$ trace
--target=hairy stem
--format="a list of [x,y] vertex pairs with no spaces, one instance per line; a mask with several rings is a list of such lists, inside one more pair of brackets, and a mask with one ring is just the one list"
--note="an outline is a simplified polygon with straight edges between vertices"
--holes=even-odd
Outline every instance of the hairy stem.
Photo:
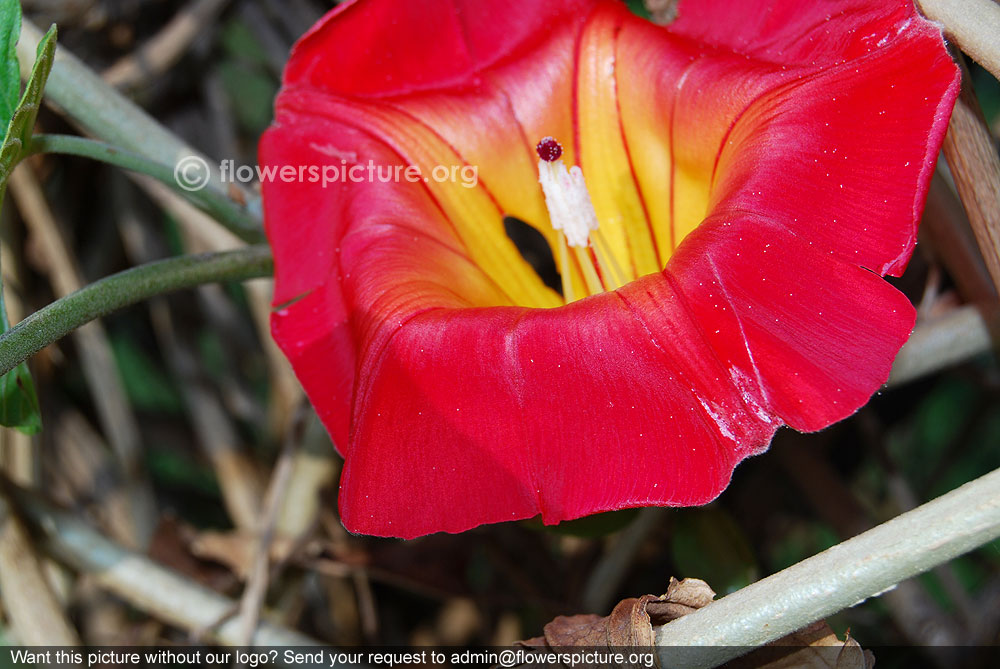
[[[148,114],[107,84],[89,68],[61,46],[57,48],[54,64],[46,85],[45,100],[54,104],[86,133],[153,161],[174,165],[187,158],[201,159],[209,169],[205,191],[212,191],[215,197],[231,200],[233,206],[242,210],[251,197],[236,184],[223,182],[218,169],[199,152],[166,129]],[[36,49],[42,34],[30,21],[24,19],[17,49],[23,77],[34,61]],[[262,227],[251,206],[241,212],[247,219],[218,221],[245,241],[258,242],[263,240]]]
[[29,316],[0,337],[0,374],[5,373],[36,352],[59,339],[83,324],[119,309],[157,295],[206,283],[225,281],[241,281],[270,275],[273,269],[270,249],[263,244],[232,251],[177,257],[142,265],[102,279],[50,304]]
[[811,623],[877,595],[900,582],[1000,537],[1000,469],[840,544],[655,630],[661,667],[714,667],[755,647],[780,638]]
[[41,134],[33,136],[27,155],[50,153],[84,157],[150,176],[180,192],[200,208],[230,229],[255,229],[258,224],[248,212],[229,198],[210,188],[189,190],[179,188],[175,168],[134,152],[117,147],[102,141],[71,135],[54,135]]

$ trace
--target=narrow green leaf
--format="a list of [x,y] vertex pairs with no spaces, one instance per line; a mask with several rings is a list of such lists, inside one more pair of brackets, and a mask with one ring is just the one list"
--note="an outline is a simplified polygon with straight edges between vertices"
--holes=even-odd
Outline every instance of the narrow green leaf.
[[42,427],[40,408],[34,386],[29,372],[26,363],[22,363],[0,378],[0,424],[14,428],[26,434],[31,435],[40,432]]
[[[53,25],[39,44],[36,61],[24,92],[9,118],[0,154],[0,204],[3,199],[9,175],[27,149],[37,116],[46,82],[54,59],[57,29]],[[34,434],[41,430],[41,418],[37,396],[27,365],[22,363],[0,378],[0,424],[17,429],[27,434]],[[7,76],[11,58],[10,54],[20,33],[20,7],[16,1],[0,0],[3,23],[0,35],[0,46],[7,56],[1,77],[3,105],[8,105],[11,100],[16,101],[19,88],[18,61],[13,57],[15,82],[8,88]],[[3,296],[2,284],[0,286],[0,332],[6,332],[10,327]]]
[[10,172],[26,151],[33,131],[45,86],[54,59],[56,43],[56,28],[54,24],[40,42],[37,51],[37,57],[24,92],[10,120],[0,153],[0,188],[4,188]]
[[[0,377],[0,425],[15,428],[26,434],[37,434],[42,428],[40,409],[35,388],[26,363],[22,362],[16,367]],[[6,332],[10,327],[2,287],[0,285],[0,332]]]
[[0,69],[0,123],[0,127],[6,128],[12,117],[20,95],[20,82],[19,63],[16,52],[16,45],[19,38],[21,25],[21,8],[18,0],[0,0],[0,49],[3,59]]

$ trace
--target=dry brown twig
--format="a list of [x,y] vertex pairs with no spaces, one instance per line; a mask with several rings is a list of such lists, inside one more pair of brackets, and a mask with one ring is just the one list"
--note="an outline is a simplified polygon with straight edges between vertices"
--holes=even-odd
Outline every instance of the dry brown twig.
[[176,375],[200,448],[210,461],[220,486],[226,511],[237,528],[249,530],[256,526],[260,514],[262,486],[253,460],[241,446],[241,441],[225,409],[202,375],[197,359],[179,339],[166,300],[154,300],[148,305],[158,340],[172,372]]
[[970,80],[968,71],[960,54],[956,54],[956,59],[962,69],[962,89],[954,109],[943,146],[943,151],[951,171],[957,191],[964,206],[995,287],[1000,288],[1000,163],[990,130],[985,121]]
[[[209,387],[197,359],[190,351],[182,333],[177,332],[168,302],[163,298],[149,301],[150,314],[158,343],[163,352],[166,363],[177,380],[199,446],[210,462],[220,486],[227,513],[237,528],[250,531],[255,527],[259,516],[263,487],[252,459],[240,445],[240,440],[229,416],[213,389]],[[123,179],[116,190],[116,204],[121,212],[117,219],[122,240],[131,261],[137,265],[156,259],[155,244],[132,208],[130,187]]]
[[194,0],[179,10],[170,21],[155,35],[134,52],[122,58],[106,70],[102,76],[107,83],[118,88],[131,88],[165,72],[180,59],[197,36],[208,26],[227,4],[228,0]]
[[282,72],[288,59],[291,44],[285,41],[270,18],[257,3],[241,3],[238,8],[239,15],[256,38],[268,66],[272,73],[280,78]]
[[98,524],[115,540],[126,545],[132,544],[134,515],[130,506],[131,502],[117,461],[105,442],[82,413],[72,408],[61,410],[51,426],[52,447],[42,472],[45,477],[47,495],[72,507],[86,508]]
[[[40,547],[48,554],[64,562],[75,570],[88,574],[103,588],[117,595],[136,608],[166,623],[190,632],[206,630],[207,639],[220,645],[233,646],[243,643],[242,632],[236,620],[230,620],[217,627],[212,624],[236,606],[235,602],[138,553],[129,550],[108,540],[70,512],[59,510],[36,494],[8,483],[6,485],[11,503],[41,538]],[[320,646],[317,641],[298,632],[264,621],[258,627],[252,641],[253,645],[268,646]]]
[[62,607],[45,577],[41,562],[26,530],[19,518],[11,512],[5,497],[0,496],[0,590],[4,607],[18,641],[26,645],[49,645],[76,646],[80,644],[79,636],[68,620]]
[[[270,425],[274,434],[284,434],[290,421],[293,410],[303,396],[303,392],[289,364],[270,336],[270,325],[272,281],[257,280],[244,283],[248,295],[250,310],[267,360],[271,390],[268,404]],[[215,223],[213,219],[190,203],[167,186],[149,177],[133,176],[134,180],[157,204],[174,217],[179,222],[187,251],[191,253],[226,250],[243,246],[243,242],[230,232]]]
[[980,308],[973,305],[964,305],[933,321],[919,325],[896,357],[888,383],[889,387],[899,385],[936,372],[990,350],[994,346],[990,323],[996,321],[996,314],[985,314]]
[[[78,329],[73,335],[81,349],[80,360],[103,430],[119,459],[129,491],[133,516],[133,534],[131,541],[138,547],[145,546],[150,538],[155,518],[154,502],[142,465],[141,440],[138,425],[133,414],[113,357],[107,334],[100,322],[94,321]],[[46,200],[40,184],[30,165],[22,164],[11,175],[9,183],[11,193],[45,261],[45,269],[57,297],[64,297],[85,285],[74,259],[60,231],[58,223]]]
[[250,645],[257,627],[261,609],[267,592],[270,558],[270,548],[282,503],[292,476],[295,453],[302,440],[307,412],[305,404],[300,404],[290,430],[285,438],[266,494],[263,511],[257,531],[254,561],[240,604],[240,616],[244,645]]
[[920,227],[920,242],[931,249],[932,255],[945,267],[955,283],[959,293],[966,302],[975,303],[994,302],[998,297],[978,247],[961,203],[946,181],[940,168],[932,179]]

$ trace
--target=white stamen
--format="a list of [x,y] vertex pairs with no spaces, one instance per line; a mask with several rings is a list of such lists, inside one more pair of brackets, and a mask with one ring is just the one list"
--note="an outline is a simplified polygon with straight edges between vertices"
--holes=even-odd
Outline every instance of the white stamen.
[[569,245],[575,247],[587,247],[589,242],[589,232],[598,228],[598,222],[580,166],[573,166],[568,171],[561,158],[553,161],[540,160],[538,166],[540,183],[542,187],[551,223],[554,229],[563,231]]

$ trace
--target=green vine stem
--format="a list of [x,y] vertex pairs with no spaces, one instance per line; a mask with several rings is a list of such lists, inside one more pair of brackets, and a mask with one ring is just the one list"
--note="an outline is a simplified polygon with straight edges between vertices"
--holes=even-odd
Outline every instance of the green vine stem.
[[[229,200],[244,216],[232,219],[218,221],[246,242],[256,243],[263,240],[262,226],[252,207],[244,207],[243,202],[251,202],[252,196],[236,184],[223,182],[218,169],[199,152],[166,129],[144,111],[107,84],[89,68],[64,48],[59,45],[45,91],[46,101],[54,104],[85,132],[113,145],[158,163],[173,165],[188,157],[202,160],[209,168],[209,179],[203,191],[213,191],[214,197]],[[22,67],[22,77],[34,59],[34,52],[43,33],[29,21],[24,19],[17,51]]]
[[258,222],[244,209],[228,197],[221,195],[213,189],[187,190],[178,188],[174,168],[134,152],[122,149],[102,141],[71,135],[38,134],[33,136],[26,155],[46,153],[70,155],[88,158],[150,176],[167,185],[173,187],[197,206],[232,230],[239,229],[253,230],[258,228]]
[[[998,470],[937,499],[656,630],[662,666],[714,666],[752,647],[766,643],[878,593],[904,580],[1000,536],[1000,474]],[[93,318],[160,293],[214,281],[246,279],[270,274],[272,260],[266,247],[251,247],[232,252],[167,260],[143,266],[104,279],[42,309],[0,337],[0,372],[6,371],[46,345]],[[59,49],[45,94],[86,132],[150,160],[171,163],[187,156],[201,156],[108,85],[64,49]],[[1000,12],[990,0],[920,0],[926,15],[943,23],[959,45],[994,74],[1000,76],[1000,50],[995,39]],[[26,20],[18,49],[22,62],[32,62],[41,32]],[[230,196],[226,185],[214,171],[207,188],[223,199]],[[229,228],[245,239],[261,239],[259,224],[255,229]],[[978,338],[975,348],[985,345],[985,337]]]
[[776,640],[809,624],[883,592],[898,583],[1000,537],[1000,470],[996,470],[834,547],[712,603],[655,630],[661,667],[713,668],[760,645]]
[[274,271],[270,249],[265,245],[255,245],[231,251],[176,257],[139,266],[102,279],[50,304],[27,317],[0,337],[0,374],[5,373],[38,351],[86,323],[121,308],[164,293],[208,283],[227,281],[239,281],[268,276]]

